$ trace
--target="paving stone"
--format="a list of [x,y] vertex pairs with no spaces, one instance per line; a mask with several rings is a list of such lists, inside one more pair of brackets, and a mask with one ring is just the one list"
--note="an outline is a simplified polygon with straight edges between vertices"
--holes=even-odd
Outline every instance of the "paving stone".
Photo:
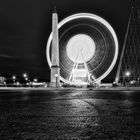
[[106,92],[102,91],[98,92],[92,91],[86,91],[70,92],[62,93],[51,91],[47,93],[49,91],[42,91],[16,92],[10,91],[5,94],[0,90],[0,113],[1,111],[0,120],[0,139],[5,140],[57,140],[61,140],[65,139],[72,140],[81,140],[96,139],[103,140],[107,139],[116,140],[140,140],[140,97],[138,92],[134,92],[129,93],[123,92]]

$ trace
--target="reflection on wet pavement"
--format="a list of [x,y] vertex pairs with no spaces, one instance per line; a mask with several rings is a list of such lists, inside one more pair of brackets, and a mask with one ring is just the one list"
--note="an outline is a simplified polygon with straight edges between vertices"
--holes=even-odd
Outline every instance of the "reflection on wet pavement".
[[139,111],[140,107],[140,96],[138,92],[117,92],[89,91],[67,92],[63,93],[59,92],[47,91],[23,91],[7,92],[3,93],[1,90],[0,97],[0,113],[1,111],[0,120],[0,139],[15,140],[32,140],[69,139],[74,139],[78,140],[83,139],[119,139],[123,140],[127,139],[140,139],[140,115]]

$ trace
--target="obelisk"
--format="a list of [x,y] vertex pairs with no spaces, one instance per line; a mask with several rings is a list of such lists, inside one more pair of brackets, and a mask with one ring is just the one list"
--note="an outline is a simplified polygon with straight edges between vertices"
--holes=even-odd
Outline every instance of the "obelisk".
[[51,84],[50,82],[51,87],[60,87],[60,74],[59,59],[59,43],[58,28],[58,15],[56,11],[56,9],[55,7],[52,15],[52,44],[51,48],[52,46],[51,55],[51,60],[52,64],[51,69]]

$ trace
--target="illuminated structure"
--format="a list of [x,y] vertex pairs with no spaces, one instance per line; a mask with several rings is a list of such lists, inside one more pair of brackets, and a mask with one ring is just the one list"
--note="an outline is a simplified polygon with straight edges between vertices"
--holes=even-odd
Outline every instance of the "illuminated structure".
[[[103,79],[110,73],[114,66],[116,62],[118,54],[118,41],[115,32],[111,26],[107,21],[100,17],[96,15],[88,13],[78,13],[80,14],[75,14],[68,17],[63,20],[58,24],[59,34],[60,35],[59,42],[59,52],[60,60],[59,64],[61,69],[60,74],[60,80],[66,83],[75,83],[78,81],[82,83],[83,82],[90,83],[88,82],[96,83],[100,82]],[[52,67],[54,62],[50,59],[51,55],[50,54],[51,46],[53,50],[53,43],[54,37],[53,32],[52,32],[49,37],[47,44],[47,50],[46,52],[47,56],[47,60],[50,67]],[[54,74],[52,73],[52,75],[56,75]]]
[[[87,66],[86,61],[90,59],[91,58],[93,54],[93,49],[95,52],[95,47],[91,46],[93,45],[92,43],[92,39],[87,36],[83,34],[78,34],[80,35],[77,35],[71,38],[67,45],[67,54],[70,59],[74,62],[74,65],[69,78],[69,81],[73,83],[83,83],[83,84],[88,82],[89,80],[90,82],[89,74],[90,74]],[[90,45],[89,43],[90,41]]]
[[52,63],[50,67],[51,67],[51,81],[50,86],[53,87],[59,87],[60,85],[60,75],[59,60],[59,46],[58,31],[58,16],[56,12],[56,9],[55,9],[52,16],[52,37],[53,35],[52,40],[52,44],[51,57],[51,61]]
[[117,84],[120,83],[125,83],[125,81],[129,76],[129,81],[132,80],[139,81],[140,75],[140,56],[139,58],[140,52],[140,18],[140,13],[138,8],[134,7],[132,7],[129,20],[128,23],[127,29],[123,46],[120,59],[118,68],[115,81]]

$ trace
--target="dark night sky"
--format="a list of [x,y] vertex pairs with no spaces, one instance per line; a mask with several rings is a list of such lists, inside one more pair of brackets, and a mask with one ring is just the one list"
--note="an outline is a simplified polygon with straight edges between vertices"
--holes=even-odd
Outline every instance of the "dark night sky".
[[[49,68],[46,59],[46,45],[49,34],[51,31],[51,15],[54,7],[56,4],[58,11],[59,17],[59,21],[68,16],[75,13],[82,12],[87,12],[99,15],[108,21],[112,26],[116,32],[118,37],[120,50],[123,43],[131,7],[133,2],[132,0],[1,0],[0,3],[0,65],[1,63],[0,70],[0,75],[8,76],[12,76],[13,74],[20,75],[24,72],[27,72],[30,77],[37,77],[49,80]],[[116,67],[110,76],[110,77],[114,76]],[[135,5],[140,6],[140,1],[137,1]]]

